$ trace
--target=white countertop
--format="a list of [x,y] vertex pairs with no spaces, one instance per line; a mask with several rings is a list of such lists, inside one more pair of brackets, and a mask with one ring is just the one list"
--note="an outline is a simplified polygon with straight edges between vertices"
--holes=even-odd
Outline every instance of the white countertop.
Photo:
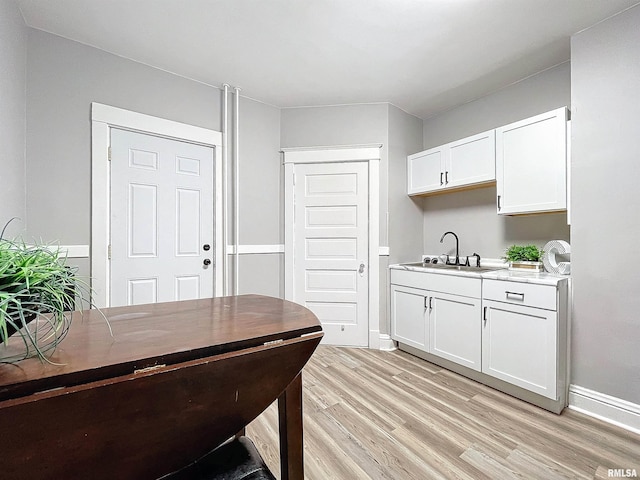
[[570,277],[565,275],[558,275],[545,272],[538,273],[532,272],[523,272],[505,269],[488,272],[484,272],[481,274],[483,279],[488,279],[526,283],[557,286],[560,282],[568,281]]
[[547,273],[524,272],[505,269],[501,269],[488,271],[469,271],[405,264],[394,264],[389,266],[390,269],[413,271],[434,274],[451,275],[494,280],[507,281],[555,286],[564,281],[568,281],[569,276],[558,275]]

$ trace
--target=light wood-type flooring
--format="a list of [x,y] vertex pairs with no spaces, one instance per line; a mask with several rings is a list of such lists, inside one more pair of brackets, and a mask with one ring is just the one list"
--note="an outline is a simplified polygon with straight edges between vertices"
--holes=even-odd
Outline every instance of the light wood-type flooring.
[[[393,352],[320,346],[303,371],[305,474],[307,480],[404,479],[416,480],[427,479],[575,479],[610,478],[608,469],[635,469],[640,478],[640,436],[620,428],[568,409],[558,416],[400,351]],[[277,408],[275,403],[247,428],[247,435],[253,440],[272,471],[279,478]]]

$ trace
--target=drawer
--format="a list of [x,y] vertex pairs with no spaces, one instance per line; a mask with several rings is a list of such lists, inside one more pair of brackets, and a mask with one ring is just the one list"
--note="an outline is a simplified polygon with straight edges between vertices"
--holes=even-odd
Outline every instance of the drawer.
[[394,269],[390,269],[390,284],[399,285],[437,292],[439,292],[468,297],[477,298],[481,297],[481,278],[466,277],[447,274],[442,274]]
[[557,291],[555,286],[533,284],[518,282],[484,279],[482,297],[486,299],[507,303],[551,310],[557,310]]

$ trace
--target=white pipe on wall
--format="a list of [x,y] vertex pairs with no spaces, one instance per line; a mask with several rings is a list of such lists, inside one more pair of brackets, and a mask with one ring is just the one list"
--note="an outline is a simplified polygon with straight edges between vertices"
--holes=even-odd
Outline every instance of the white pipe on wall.
[[239,198],[239,127],[240,87],[234,87],[235,100],[234,125],[234,177],[235,185],[234,192],[235,196],[234,201],[235,218],[234,225],[235,229],[234,238],[235,243],[234,254],[234,280],[235,282],[234,291],[235,296],[239,294],[239,254],[240,236],[239,232],[240,228],[239,221],[240,217],[239,210],[240,203]]
[[223,219],[222,223],[223,233],[222,235],[224,244],[223,247],[223,258],[218,260],[222,261],[223,274],[223,296],[229,295],[229,278],[228,255],[229,236],[228,231],[228,201],[227,196],[229,191],[228,172],[228,101],[229,85],[224,83],[223,88],[222,137],[222,175],[223,179],[222,205]]

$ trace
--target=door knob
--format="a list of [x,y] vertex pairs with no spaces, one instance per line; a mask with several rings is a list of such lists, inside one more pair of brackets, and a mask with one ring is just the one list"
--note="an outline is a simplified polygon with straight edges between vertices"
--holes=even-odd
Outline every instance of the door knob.
[[358,270],[358,272],[361,276],[364,272],[365,268],[365,264],[363,263],[361,263]]
[[204,265],[207,266],[211,265],[211,263],[212,263],[210,259],[204,259],[203,262]]
[[210,246],[209,244],[205,244],[204,246],[203,244],[203,250],[205,251],[209,251],[211,247]]

